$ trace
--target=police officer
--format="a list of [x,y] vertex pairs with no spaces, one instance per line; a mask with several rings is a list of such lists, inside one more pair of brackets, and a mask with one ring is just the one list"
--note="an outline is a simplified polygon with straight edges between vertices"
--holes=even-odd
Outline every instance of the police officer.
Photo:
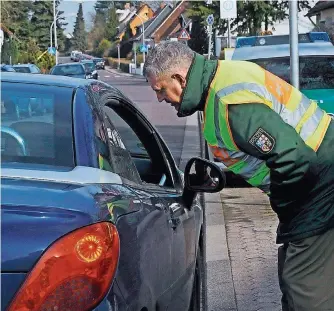
[[282,302],[283,310],[314,311],[334,310],[334,125],[331,118],[312,101],[296,89],[281,79],[251,62],[206,60],[203,56],[193,52],[188,46],[178,42],[166,42],[158,45],[148,54],[144,67],[144,72],[159,101],[165,101],[175,108],[179,117],[189,116],[197,111],[204,111],[204,136],[215,157],[220,159],[231,171],[243,177],[247,182],[268,194],[272,208],[277,214],[279,221],[277,232],[277,243],[284,245],[279,249],[279,275],[280,285],[283,295]]

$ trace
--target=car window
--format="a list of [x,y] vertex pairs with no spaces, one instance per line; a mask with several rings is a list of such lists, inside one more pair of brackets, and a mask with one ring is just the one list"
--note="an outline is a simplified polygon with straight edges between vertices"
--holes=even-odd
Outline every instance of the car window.
[[91,72],[94,70],[95,70],[95,64],[93,63],[84,63],[84,65],[86,69],[87,70]]
[[[317,56],[319,57],[300,57],[300,62],[299,66],[300,74],[300,89],[329,89],[334,88],[334,56],[327,56],[323,57]],[[272,58],[268,59],[252,60],[254,62],[258,64],[262,67],[290,83],[290,57],[285,57],[283,58]]]
[[54,75],[65,75],[69,76],[74,75],[80,75],[85,74],[84,70],[82,65],[62,65],[60,66],[55,66],[51,73]]
[[14,67],[16,72],[25,73],[30,73],[30,71],[29,67],[22,67],[16,66]]
[[147,151],[143,145],[141,141],[131,127],[112,109],[108,107],[105,107],[104,110],[108,117],[113,123],[122,137],[125,147],[130,153],[133,156],[140,156],[149,157],[149,155]]
[[1,87],[1,163],[29,163],[73,167],[74,163],[72,131],[72,96],[73,90],[69,88],[17,83],[2,82]]
[[37,67],[33,65],[34,66],[29,67],[31,68],[31,73],[40,73],[40,71]]
[[[99,168],[105,170],[113,172],[128,180],[132,181],[141,184],[141,179],[128,151],[126,149],[118,132],[117,131],[107,118],[101,119],[97,111],[93,109],[93,116],[95,139],[95,143],[98,155]],[[86,93],[87,100],[91,107],[94,107],[94,98],[90,93]],[[102,115],[105,116],[102,111]]]
[[108,106],[108,103],[104,108],[106,115],[112,124],[113,123],[120,135],[125,147],[129,152],[142,180],[147,183],[161,186],[174,188],[174,183],[169,163],[167,164],[160,148],[158,142],[152,132],[146,128],[143,124],[138,115],[121,105],[114,109]]

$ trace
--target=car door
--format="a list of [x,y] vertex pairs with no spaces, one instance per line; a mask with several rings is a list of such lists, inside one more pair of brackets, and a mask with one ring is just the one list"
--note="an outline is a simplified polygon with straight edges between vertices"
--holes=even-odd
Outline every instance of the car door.
[[[182,181],[173,159],[167,147],[161,138],[141,113],[128,102],[120,100],[118,102],[106,103],[103,109],[108,119],[113,123],[120,134],[125,146],[129,151],[143,182],[140,188],[154,195],[154,200],[168,216],[169,238],[172,244],[171,259],[171,273],[169,284],[165,284],[166,289],[157,302],[161,309],[169,308],[171,310],[187,310],[190,299],[193,279],[193,274],[196,255],[196,249],[199,233],[199,225],[202,220],[202,211],[199,205],[195,205],[191,208],[186,208],[182,199]],[[155,244],[158,261],[163,263],[166,252],[160,249],[161,245]]]
[[[108,117],[102,112],[102,123],[96,119],[95,131],[102,139],[106,138],[108,142],[109,151],[102,148],[98,148],[103,161],[99,161],[99,167],[107,170],[111,170],[122,177],[124,185],[140,200],[142,207],[139,211],[128,213],[117,218],[117,227],[120,238],[120,258],[119,265],[116,277],[116,282],[125,300],[129,310],[154,310],[158,300],[166,290],[171,282],[171,258],[172,248],[171,229],[169,225],[169,214],[162,204],[157,200],[155,195],[142,188],[142,184],[136,168],[129,153],[125,147],[120,135]],[[171,297],[165,297],[160,305],[168,305]]]

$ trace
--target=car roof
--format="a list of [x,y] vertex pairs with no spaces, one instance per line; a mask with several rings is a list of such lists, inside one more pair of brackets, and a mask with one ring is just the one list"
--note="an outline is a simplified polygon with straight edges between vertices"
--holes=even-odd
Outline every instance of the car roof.
[[72,63],[63,63],[55,65],[54,67],[63,66],[75,65],[78,66],[79,65],[80,66],[81,65],[82,67],[82,64],[77,62],[76,63],[74,62]]
[[[257,46],[251,47],[246,47],[236,48],[231,59],[236,60],[242,60],[265,59],[269,58],[290,57],[290,44],[282,44],[280,45]],[[299,51],[299,56],[334,56],[334,47],[332,43],[328,42],[322,43],[298,43]]]
[[86,63],[93,62],[93,60],[89,59],[85,59],[80,61],[82,63]]
[[113,93],[115,97],[128,101],[131,105],[136,106],[124,93],[117,88],[113,86],[102,81],[97,81],[93,79],[87,79],[75,78],[66,76],[62,76],[43,74],[31,74],[27,73],[7,72],[1,72],[1,82],[21,83],[54,86],[73,88],[85,88],[91,85],[99,84],[107,86],[111,93]]
[[90,84],[94,81],[87,79],[82,79],[64,76],[60,76],[43,74],[34,74],[32,75],[28,73],[12,73],[1,72],[1,82],[29,83],[33,84],[50,85],[66,87],[75,88],[82,87]]
[[17,64],[13,65],[13,67],[26,67],[37,66],[34,64]]

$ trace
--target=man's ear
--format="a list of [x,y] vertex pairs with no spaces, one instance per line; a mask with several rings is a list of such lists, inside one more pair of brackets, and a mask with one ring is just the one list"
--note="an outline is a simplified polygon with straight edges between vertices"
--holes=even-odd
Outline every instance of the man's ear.
[[183,75],[176,73],[177,74],[173,74],[172,77],[172,78],[177,80],[180,84],[182,88],[185,88],[186,86],[186,79]]

